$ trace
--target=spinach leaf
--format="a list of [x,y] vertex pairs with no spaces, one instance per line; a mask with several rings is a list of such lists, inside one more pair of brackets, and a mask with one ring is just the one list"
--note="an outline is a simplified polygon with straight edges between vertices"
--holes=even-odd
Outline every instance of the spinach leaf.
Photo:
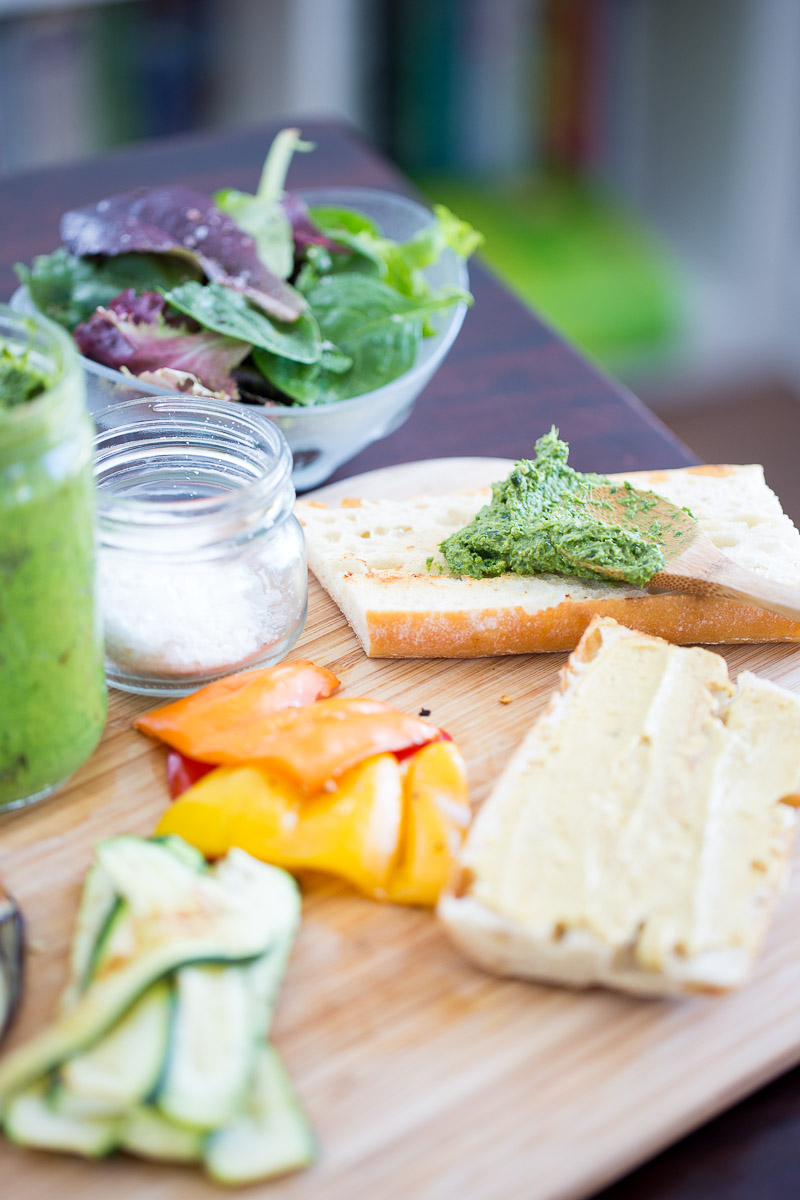
[[405,297],[379,280],[360,275],[334,274],[322,278],[305,292],[324,338],[352,360],[352,366],[344,371],[334,369],[325,352],[316,364],[304,367],[260,350],[254,350],[253,357],[257,367],[269,382],[297,403],[303,405],[324,404],[364,394],[388,383],[411,368],[415,362],[425,321],[432,313],[469,297],[461,291],[448,290],[421,300]]
[[39,310],[71,331],[79,324],[87,320],[98,307],[107,305],[123,291],[132,288],[138,293],[174,287],[188,279],[197,278],[198,272],[188,262],[166,255],[132,253],[106,258],[80,258],[62,247],[50,254],[37,256],[30,267],[16,263],[15,270],[20,282],[27,286],[33,303]]
[[254,363],[261,374],[282,393],[293,400],[297,406],[310,406],[334,402],[349,397],[351,393],[348,385],[340,386],[338,381],[349,375],[353,360],[336,349],[332,351],[324,350],[319,363],[310,365],[293,363],[257,348],[252,353]]
[[377,224],[363,213],[348,208],[319,206],[309,210],[312,219],[324,234],[341,246],[349,249],[350,254],[328,254],[327,271],[319,254],[315,259],[309,253],[306,258],[316,266],[319,274],[347,272],[370,274],[394,285],[389,278],[388,260],[399,244],[383,237]]
[[[357,210],[331,206],[310,207],[309,213],[313,221],[323,233],[339,246],[347,249],[374,264],[377,274],[383,275],[385,271],[385,259],[388,247],[398,245],[383,237],[377,224],[373,220]],[[342,264],[342,255],[337,255],[331,261],[331,269],[340,269]]]
[[240,228],[254,238],[258,257],[273,273],[283,279],[289,278],[294,268],[294,238],[291,222],[281,203],[287,173],[294,152],[312,150],[314,144],[300,140],[298,129],[284,129],[275,137],[265,161],[257,193],[253,195],[230,188],[215,193],[214,202],[235,221]]
[[335,374],[345,374],[353,365],[353,359],[333,343],[326,340],[322,344],[322,354],[320,360],[320,366]]
[[304,294],[325,276],[331,274],[359,274],[379,278],[381,274],[381,268],[374,260],[358,253],[332,254],[325,248],[317,245],[311,245],[306,248],[304,261],[295,279],[295,288]]
[[317,322],[313,314],[306,309],[294,323],[283,323],[271,320],[263,313],[252,308],[243,295],[221,285],[213,283],[202,285],[195,281],[190,281],[163,293],[169,305],[194,319],[201,325],[216,332],[241,340],[294,362],[309,364],[319,362],[322,350],[322,340]]

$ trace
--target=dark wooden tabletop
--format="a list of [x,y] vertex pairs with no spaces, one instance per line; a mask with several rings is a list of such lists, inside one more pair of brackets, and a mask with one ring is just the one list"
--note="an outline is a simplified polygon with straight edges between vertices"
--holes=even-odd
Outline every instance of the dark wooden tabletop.
[[[531,451],[535,438],[555,423],[572,447],[572,461],[577,468],[604,471],[682,466],[698,460],[627,390],[595,370],[513,297],[484,267],[474,264],[470,272],[475,304],[449,357],[421,397],[409,421],[390,437],[373,445],[339,471],[337,478],[381,466],[422,458],[456,455],[521,456]],[[0,179],[0,296],[9,296],[16,284],[12,265],[58,245],[58,219],[65,209],[143,184],[181,181],[209,191],[225,185],[254,190],[273,128],[152,143],[90,161],[27,172]],[[781,1200],[798,1195],[800,1178],[800,1071],[795,1071],[750,1098],[602,1193],[602,1200]],[[352,132],[334,125],[306,122],[303,132],[317,143],[316,153],[297,156],[289,181],[293,187],[346,184],[410,191],[409,185],[390,164]]]

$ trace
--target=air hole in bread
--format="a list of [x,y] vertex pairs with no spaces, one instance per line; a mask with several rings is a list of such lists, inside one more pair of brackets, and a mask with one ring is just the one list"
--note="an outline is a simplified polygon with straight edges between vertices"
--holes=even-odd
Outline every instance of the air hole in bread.
[[736,546],[740,544],[742,539],[741,534],[736,532],[720,531],[715,531],[713,538],[715,545],[719,548]]
[[375,558],[371,559],[368,565],[369,573],[391,570],[400,570],[404,565],[402,556],[390,556],[388,555],[381,558]]

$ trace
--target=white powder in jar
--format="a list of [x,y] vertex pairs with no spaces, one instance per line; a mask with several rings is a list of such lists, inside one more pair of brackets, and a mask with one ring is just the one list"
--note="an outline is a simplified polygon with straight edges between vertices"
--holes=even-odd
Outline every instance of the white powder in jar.
[[107,656],[124,671],[169,677],[233,669],[281,638],[300,620],[302,607],[292,571],[271,569],[266,555],[203,563],[160,562],[101,550],[99,557],[99,583]]

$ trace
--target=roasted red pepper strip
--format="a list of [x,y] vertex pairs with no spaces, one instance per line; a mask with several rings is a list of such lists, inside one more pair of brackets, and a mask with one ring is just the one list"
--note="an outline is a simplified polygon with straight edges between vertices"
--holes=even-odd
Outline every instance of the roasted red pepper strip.
[[166,762],[167,781],[171,798],[176,799],[196,783],[205,775],[214,769],[214,765],[199,762],[173,749],[169,749]]
[[[401,750],[393,752],[398,761],[401,762],[417,753],[420,748],[417,744]],[[451,742],[453,737],[443,730],[439,730],[436,738],[432,739],[433,742],[440,741]]]
[[226,677],[186,697],[141,716],[134,723],[140,731],[165,742],[188,757],[213,762],[213,750],[231,733],[240,735],[261,726],[265,719],[282,710],[309,705],[322,697],[329,697],[340,682],[333,673],[306,660],[299,660],[256,671]]

